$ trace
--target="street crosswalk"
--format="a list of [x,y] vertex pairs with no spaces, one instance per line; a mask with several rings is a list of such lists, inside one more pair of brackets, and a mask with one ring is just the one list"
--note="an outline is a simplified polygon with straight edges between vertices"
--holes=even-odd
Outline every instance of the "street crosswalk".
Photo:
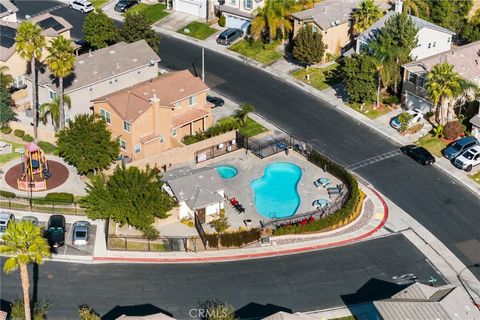
[[347,166],[346,169],[349,170],[354,171],[363,167],[394,157],[399,155],[403,152],[399,149],[392,151],[381,154],[353,164]]

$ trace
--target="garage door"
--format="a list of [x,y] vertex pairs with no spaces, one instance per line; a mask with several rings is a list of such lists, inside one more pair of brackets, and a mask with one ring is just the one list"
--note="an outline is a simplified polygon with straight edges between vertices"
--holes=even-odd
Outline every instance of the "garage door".
[[245,32],[247,30],[250,23],[249,20],[243,19],[235,16],[229,15],[227,15],[226,24],[227,27],[242,29]]
[[203,1],[195,0],[175,0],[174,3],[174,11],[182,12],[185,13],[201,18],[206,18],[206,6]]
[[422,110],[423,112],[427,112],[431,111],[432,107],[432,105],[429,101],[411,93],[407,91],[405,93],[405,104],[407,108],[407,109],[411,109],[416,108]]

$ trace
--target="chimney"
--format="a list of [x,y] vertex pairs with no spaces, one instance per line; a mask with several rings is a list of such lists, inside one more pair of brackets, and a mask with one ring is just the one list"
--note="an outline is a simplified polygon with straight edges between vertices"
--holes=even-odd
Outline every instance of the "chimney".
[[159,100],[159,99],[156,95],[156,93],[154,93],[152,98],[150,98],[150,102],[153,104],[158,104]]
[[398,13],[402,13],[403,11],[403,0],[395,0],[395,12]]

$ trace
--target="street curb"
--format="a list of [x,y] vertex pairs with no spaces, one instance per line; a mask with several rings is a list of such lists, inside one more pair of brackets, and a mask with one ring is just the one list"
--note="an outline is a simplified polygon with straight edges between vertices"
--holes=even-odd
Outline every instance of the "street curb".
[[245,260],[273,257],[314,251],[351,244],[358,241],[364,240],[383,228],[389,216],[389,210],[388,206],[383,198],[376,190],[369,188],[377,197],[380,201],[384,209],[384,214],[382,219],[376,227],[363,234],[350,239],[342,240],[325,244],[316,245],[299,248],[248,254],[242,254],[226,256],[187,258],[140,258],[118,257],[93,257],[93,262],[118,263],[188,263],[222,262]]

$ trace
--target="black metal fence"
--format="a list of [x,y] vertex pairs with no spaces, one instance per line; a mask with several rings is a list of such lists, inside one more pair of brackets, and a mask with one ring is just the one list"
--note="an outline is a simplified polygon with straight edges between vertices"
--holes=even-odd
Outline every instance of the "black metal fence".
[[8,209],[25,210],[33,211],[56,214],[62,214],[85,215],[86,213],[84,209],[76,202],[64,202],[56,200],[49,200],[42,198],[31,198],[21,197],[17,196],[13,198],[1,197],[0,195],[0,208]]
[[307,157],[312,150],[311,146],[291,135],[285,133],[274,136],[267,136],[248,138],[238,134],[237,140],[239,146],[249,150],[261,159],[268,157],[281,152],[287,152],[295,151]]
[[196,212],[194,212],[194,219],[195,227],[198,233],[204,247],[205,248],[207,247],[206,242],[206,235],[199,217],[198,216]]
[[239,149],[240,148],[237,142],[237,139],[232,139],[209,147],[195,152],[195,162],[200,163],[214,158],[231,152]]

